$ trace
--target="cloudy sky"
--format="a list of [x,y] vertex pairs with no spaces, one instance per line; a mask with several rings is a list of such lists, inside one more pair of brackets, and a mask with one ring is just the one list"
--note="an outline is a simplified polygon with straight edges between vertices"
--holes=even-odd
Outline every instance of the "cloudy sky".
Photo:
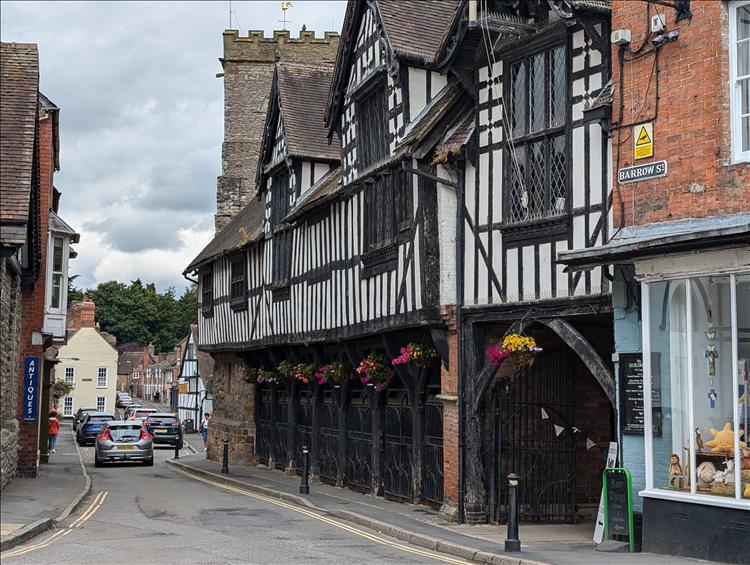
[[[226,2],[0,2],[0,7],[0,34],[2,41],[35,42],[40,46],[40,89],[61,108],[61,168],[54,181],[62,193],[60,215],[81,233],[78,258],[71,262],[71,274],[80,274],[78,285],[86,288],[107,280],[129,281],[136,278],[155,283],[160,290],[174,285],[179,294],[186,284],[180,272],[213,236],[216,178],[219,174],[223,125],[223,82],[214,75],[221,71],[222,31],[228,26],[230,3]],[[287,13],[293,37],[304,23],[310,31],[340,30],[346,2],[296,1]],[[233,2],[232,26],[245,35],[248,29],[281,29],[281,2]]]

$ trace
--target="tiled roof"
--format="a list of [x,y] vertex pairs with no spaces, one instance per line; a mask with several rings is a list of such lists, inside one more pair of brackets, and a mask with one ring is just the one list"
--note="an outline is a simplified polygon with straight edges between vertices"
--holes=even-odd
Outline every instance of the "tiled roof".
[[320,63],[315,64],[287,63],[277,63],[276,68],[279,99],[288,153],[292,156],[317,159],[332,160],[340,160],[340,144],[338,136],[334,136],[329,145],[324,121],[327,99],[333,73],[333,65]]
[[119,354],[117,374],[130,374],[135,366],[143,359],[143,353],[140,351],[135,351],[133,352],[123,352]]
[[198,255],[185,270],[183,274],[189,273],[194,271],[203,264],[217,257],[229,254],[259,239],[263,233],[263,223],[265,211],[265,202],[254,198],[221,230],[217,233],[211,241]]
[[318,204],[337,193],[341,188],[341,169],[338,167],[331,170],[306,192],[301,195],[292,211],[286,216],[285,221],[290,221],[295,219]]
[[35,131],[37,115],[39,71],[37,44],[1,43],[0,48],[0,96],[2,100],[0,107],[0,222],[0,245],[18,246],[26,241],[26,223],[29,218],[29,206],[32,183],[32,167],[35,143]]
[[376,4],[381,17],[388,41],[396,55],[429,63],[434,62],[451,28],[461,2],[457,0],[378,0]]

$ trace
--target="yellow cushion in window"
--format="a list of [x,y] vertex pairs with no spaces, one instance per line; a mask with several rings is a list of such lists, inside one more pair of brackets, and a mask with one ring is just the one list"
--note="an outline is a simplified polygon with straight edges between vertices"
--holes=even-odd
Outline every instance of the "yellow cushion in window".
[[[710,428],[710,433],[714,435],[714,439],[710,440],[706,443],[706,446],[710,447],[712,453],[723,453],[732,454],[734,451],[734,432],[731,427],[730,423],[726,423],[723,429],[719,431],[714,428]],[[743,447],[748,447],[744,442],[740,441],[740,446]],[[742,437],[745,430],[741,430],[738,435]]]

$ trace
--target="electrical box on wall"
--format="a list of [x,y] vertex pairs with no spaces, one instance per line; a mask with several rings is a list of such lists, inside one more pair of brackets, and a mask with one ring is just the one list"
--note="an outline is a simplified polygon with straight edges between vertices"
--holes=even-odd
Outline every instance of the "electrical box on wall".
[[631,31],[628,29],[618,29],[611,32],[611,43],[618,45],[623,45],[631,43]]
[[661,14],[658,14],[651,17],[650,29],[651,33],[660,33],[665,29],[666,23],[665,15]]

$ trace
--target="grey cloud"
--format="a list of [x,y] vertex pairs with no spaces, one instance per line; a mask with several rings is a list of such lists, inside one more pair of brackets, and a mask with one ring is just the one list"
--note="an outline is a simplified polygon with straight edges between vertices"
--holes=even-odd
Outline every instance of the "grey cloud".
[[[227,23],[227,2],[3,2],[0,31],[3,41],[35,42],[39,44],[41,89],[61,108],[61,169],[54,182],[63,193],[60,214],[81,231],[81,253],[70,269],[87,285],[97,283],[97,272],[112,276],[113,269],[106,267],[107,250],[125,253],[131,267],[127,274],[156,282],[159,287],[184,285],[180,269],[166,260],[163,266],[154,261],[143,273],[138,273],[139,255],[152,248],[172,254],[182,245],[202,246],[200,237],[180,239],[180,233],[207,233],[214,222],[216,178],[220,173],[223,116],[223,83],[214,75],[221,71],[222,33]],[[340,28],[345,2],[296,2],[288,15],[294,36],[302,25],[320,31]],[[245,35],[248,29],[265,29],[267,35],[280,24],[280,2],[232,2],[232,7]],[[178,249],[186,258],[200,249]]]

